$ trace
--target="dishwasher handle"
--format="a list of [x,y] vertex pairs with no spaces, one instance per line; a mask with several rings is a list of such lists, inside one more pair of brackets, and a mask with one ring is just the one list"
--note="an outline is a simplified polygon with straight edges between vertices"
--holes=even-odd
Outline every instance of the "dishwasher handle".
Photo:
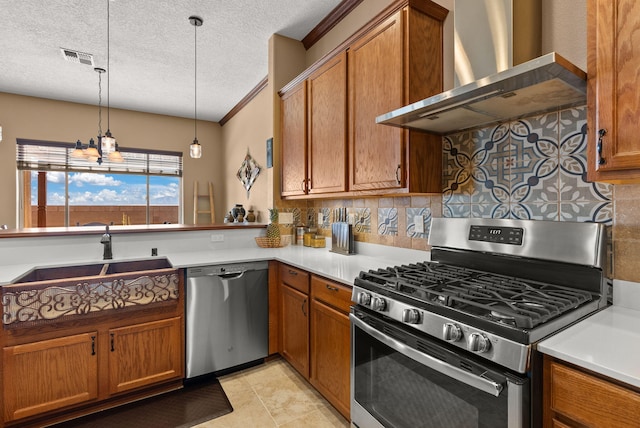
[[222,279],[238,279],[243,277],[247,271],[248,270],[244,270],[240,272],[226,273],[208,273],[207,276],[213,276],[218,277]]

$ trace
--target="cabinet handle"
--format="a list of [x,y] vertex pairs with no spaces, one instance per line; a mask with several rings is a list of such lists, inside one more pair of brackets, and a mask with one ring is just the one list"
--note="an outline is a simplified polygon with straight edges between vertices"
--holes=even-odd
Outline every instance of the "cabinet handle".
[[301,183],[302,191],[305,192],[306,192],[307,188],[306,190],[306,181],[304,178]]
[[401,166],[399,163],[398,165],[395,173],[396,177],[397,184],[400,185],[401,183],[400,176]]
[[95,340],[96,336],[91,336],[91,355],[95,355]]
[[309,177],[307,180],[307,182],[306,191],[308,192],[311,188],[311,181]]
[[298,272],[292,270],[288,270],[288,273],[293,276],[297,276]]
[[601,128],[598,132],[597,152],[598,158],[598,162],[597,160],[598,165],[602,165],[606,163],[605,159],[602,155],[602,151],[603,137],[607,134],[607,130],[603,128]]
[[115,351],[114,344],[114,333],[111,333],[110,336],[110,340],[111,352],[113,352]]
[[334,287],[329,285],[330,284],[326,284],[326,288],[331,291],[335,291],[335,292],[339,291],[338,287]]
[[305,317],[307,316],[307,314],[305,308],[307,301],[306,297],[303,301],[302,306],[302,311]]

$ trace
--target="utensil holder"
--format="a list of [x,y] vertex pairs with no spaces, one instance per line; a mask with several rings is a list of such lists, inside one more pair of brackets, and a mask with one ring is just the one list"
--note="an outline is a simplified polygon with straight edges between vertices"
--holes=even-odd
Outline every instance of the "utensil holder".
[[355,254],[354,238],[352,225],[346,222],[336,222],[332,224],[332,247],[330,251],[344,255]]

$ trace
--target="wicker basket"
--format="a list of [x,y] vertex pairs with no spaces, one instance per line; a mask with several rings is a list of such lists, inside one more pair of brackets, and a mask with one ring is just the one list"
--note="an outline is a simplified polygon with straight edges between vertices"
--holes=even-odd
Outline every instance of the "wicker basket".
[[263,237],[255,237],[255,240],[258,246],[264,248],[278,248],[282,246],[281,243],[281,239],[279,238]]

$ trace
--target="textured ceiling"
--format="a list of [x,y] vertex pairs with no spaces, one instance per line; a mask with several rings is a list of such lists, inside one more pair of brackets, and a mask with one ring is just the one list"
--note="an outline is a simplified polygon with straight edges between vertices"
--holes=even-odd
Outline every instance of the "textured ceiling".
[[[0,92],[19,94],[96,105],[98,101],[98,75],[91,66],[65,61],[60,48],[93,54],[96,66],[107,68],[107,1],[110,9],[110,56],[109,90],[111,107],[193,118],[194,112],[194,28],[188,21],[188,16],[197,15],[204,20],[203,26],[197,28],[197,107],[199,119],[219,121],[268,74],[268,39],[275,33],[299,40],[303,39],[341,0],[21,0],[0,0]],[[103,75],[103,105],[107,104],[107,75]]]

